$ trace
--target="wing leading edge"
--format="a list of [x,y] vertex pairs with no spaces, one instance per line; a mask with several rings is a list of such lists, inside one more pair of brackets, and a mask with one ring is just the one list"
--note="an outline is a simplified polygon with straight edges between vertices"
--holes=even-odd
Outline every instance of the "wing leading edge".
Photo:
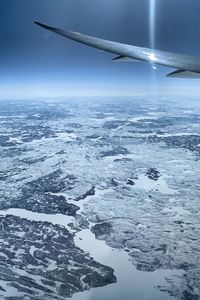
[[[77,32],[67,31],[46,25],[39,22],[33,22],[36,24],[46,29],[65,37],[83,44],[108,52],[113,53],[118,55],[118,58],[114,60],[124,61],[134,61],[138,60],[148,62],[154,65],[156,64],[175,68],[178,70],[174,72],[167,75],[170,77],[174,77],[185,78],[183,77],[192,78],[196,78],[200,72],[200,57],[195,57],[188,55],[181,54],[170,52],[157,50],[125,44],[120,43],[91,36]],[[197,76],[194,74],[197,73]]]

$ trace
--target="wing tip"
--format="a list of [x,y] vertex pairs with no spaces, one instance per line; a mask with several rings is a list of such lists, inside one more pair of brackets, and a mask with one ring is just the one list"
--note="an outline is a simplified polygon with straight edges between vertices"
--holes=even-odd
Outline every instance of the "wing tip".
[[37,25],[42,27],[46,26],[46,25],[42,23],[37,21],[33,21],[33,23]]
[[33,23],[43,28],[50,30],[55,30],[56,28],[50,26],[43,23],[37,21],[33,21]]
[[43,24],[37,21],[33,21],[33,23],[38,25]]

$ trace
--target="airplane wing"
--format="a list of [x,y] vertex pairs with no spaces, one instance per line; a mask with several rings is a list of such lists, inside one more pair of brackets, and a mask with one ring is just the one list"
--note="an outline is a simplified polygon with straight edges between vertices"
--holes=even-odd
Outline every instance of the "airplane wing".
[[113,61],[142,61],[150,63],[153,65],[157,64],[174,68],[178,70],[167,75],[168,77],[187,78],[196,78],[200,77],[200,57],[196,57],[188,55],[164,51],[150,49],[150,48],[139,47],[98,38],[77,32],[63,30],[43,24],[39,22],[33,22],[36,24],[46,29],[65,37],[83,44],[108,52],[116,54],[117,56]]

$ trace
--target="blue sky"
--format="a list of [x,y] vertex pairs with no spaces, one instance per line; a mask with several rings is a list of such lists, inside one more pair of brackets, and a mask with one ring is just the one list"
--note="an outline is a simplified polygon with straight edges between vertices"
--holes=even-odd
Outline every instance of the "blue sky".
[[[173,69],[159,67],[157,71],[153,71],[150,65],[142,63],[112,63],[113,55],[92,49],[68,40],[40,28],[33,24],[34,19],[51,25],[81,32],[108,39],[140,46],[150,46],[150,30],[149,26],[150,0],[52,0],[42,0],[38,1],[32,0],[0,0],[0,97],[24,97],[41,96],[84,95],[91,94],[104,95],[117,94],[121,95],[142,93],[149,94],[153,92],[166,94],[198,94],[200,84],[199,80],[183,80],[166,78],[165,75]],[[160,49],[192,54],[200,56],[200,0],[155,0],[156,9],[155,18],[155,42],[156,48]],[[151,87],[154,81],[156,89]]]

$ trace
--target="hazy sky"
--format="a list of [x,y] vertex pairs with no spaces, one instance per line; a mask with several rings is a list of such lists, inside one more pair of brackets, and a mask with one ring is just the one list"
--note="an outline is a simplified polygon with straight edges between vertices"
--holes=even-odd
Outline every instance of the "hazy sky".
[[[78,44],[37,27],[32,21],[37,20],[58,27],[77,31],[108,39],[140,46],[149,46],[150,37],[149,32],[150,0],[37,0],[0,0],[0,97],[19,95],[30,97],[36,95],[59,96],[63,94],[88,94],[97,93],[120,94],[144,92],[151,93],[152,82],[156,80],[157,90],[161,92],[200,91],[200,80],[189,80],[171,79],[163,76],[174,69],[158,67],[158,71],[152,71],[151,66],[143,63],[112,63],[114,55],[106,53]],[[155,34],[156,38],[155,44],[157,49],[167,50],[198,55],[200,56],[200,0],[155,0],[156,6]]]

